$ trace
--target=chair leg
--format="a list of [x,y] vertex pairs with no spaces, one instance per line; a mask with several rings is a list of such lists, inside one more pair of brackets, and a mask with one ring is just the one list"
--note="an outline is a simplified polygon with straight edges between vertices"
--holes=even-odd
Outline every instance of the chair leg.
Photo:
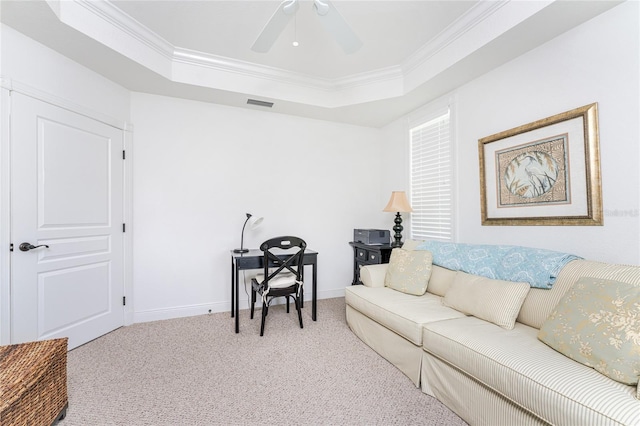
[[252,285],[251,294],[251,304],[250,315],[250,319],[253,319],[254,317],[254,307],[256,299],[256,292]]
[[301,311],[301,304],[300,300],[296,297],[294,299],[296,306],[297,311],[300,325],[300,328],[303,328],[303,325]]
[[286,305],[287,303],[286,309],[286,313],[289,313],[290,311],[290,296],[288,295],[284,297],[286,297]]
[[267,301],[264,301],[262,309],[262,316],[261,325],[260,336],[263,336],[264,332],[265,321],[267,314],[268,309],[268,305]]

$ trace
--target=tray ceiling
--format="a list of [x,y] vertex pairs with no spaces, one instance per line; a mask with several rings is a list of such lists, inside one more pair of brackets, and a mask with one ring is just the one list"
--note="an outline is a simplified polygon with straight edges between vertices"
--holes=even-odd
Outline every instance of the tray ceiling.
[[299,10],[268,53],[256,53],[249,48],[280,3],[276,1],[133,1],[20,1],[2,0],[0,16],[3,23],[46,45],[131,90],[263,110],[260,106],[246,105],[249,98],[275,103],[271,111],[368,126],[379,127],[436,98],[603,12],[620,2],[602,1],[332,1],[362,42],[363,47],[354,54],[346,55],[320,24],[310,1],[301,0]]

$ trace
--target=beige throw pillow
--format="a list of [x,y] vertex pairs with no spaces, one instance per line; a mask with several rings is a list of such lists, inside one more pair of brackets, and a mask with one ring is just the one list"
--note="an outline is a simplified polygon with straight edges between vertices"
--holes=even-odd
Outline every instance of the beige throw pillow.
[[436,295],[444,297],[456,276],[457,271],[447,269],[434,264],[432,268],[431,276],[429,280],[429,292]]
[[393,248],[385,277],[385,286],[405,293],[417,295],[422,295],[426,292],[432,268],[432,254],[428,251],[411,251],[398,248]]
[[469,274],[458,271],[455,277],[443,299],[444,304],[466,314],[488,321],[506,329],[513,329],[518,314],[531,286],[527,283],[496,280]]
[[411,251],[415,250],[417,246],[423,243],[423,241],[419,241],[408,239],[407,238],[402,245],[402,249],[406,250]]
[[591,367],[614,380],[630,385],[637,385],[640,374],[640,286],[605,279],[581,277],[563,297],[554,310],[543,324],[538,334],[539,339],[557,351],[578,362]]

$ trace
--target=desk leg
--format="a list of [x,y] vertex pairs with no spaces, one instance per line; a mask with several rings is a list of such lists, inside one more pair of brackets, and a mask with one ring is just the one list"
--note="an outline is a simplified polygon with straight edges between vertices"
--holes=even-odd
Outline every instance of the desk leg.
[[239,334],[239,272],[236,266],[235,275],[235,332]]
[[314,262],[312,268],[313,281],[312,292],[312,320],[316,322],[317,316],[317,266],[316,262]]
[[231,262],[231,309],[230,309],[232,319],[234,316],[235,308],[234,304],[235,290],[235,279],[234,281],[235,275],[235,269],[233,259],[232,257]]

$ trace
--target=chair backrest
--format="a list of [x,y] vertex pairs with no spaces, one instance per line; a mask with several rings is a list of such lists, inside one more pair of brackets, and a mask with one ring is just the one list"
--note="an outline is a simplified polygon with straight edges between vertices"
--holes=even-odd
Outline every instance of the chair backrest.
[[[300,238],[293,236],[283,236],[269,239],[261,244],[260,248],[264,253],[264,271],[265,281],[267,282],[285,269],[295,274],[298,281],[301,281],[303,260],[304,252],[306,248],[306,242]],[[275,269],[270,272],[273,267]]]

